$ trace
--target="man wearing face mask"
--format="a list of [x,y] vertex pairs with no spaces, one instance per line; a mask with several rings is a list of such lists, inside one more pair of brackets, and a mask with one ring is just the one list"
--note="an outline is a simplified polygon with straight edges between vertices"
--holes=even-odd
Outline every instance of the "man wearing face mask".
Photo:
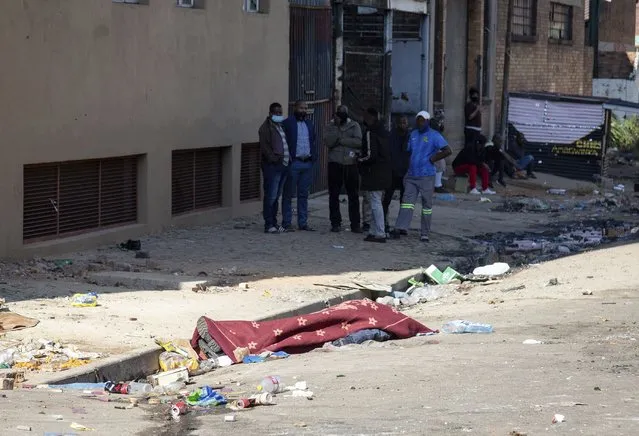
[[481,134],[482,126],[482,117],[481,113],[479,91],[473,87],[469,91],[469,100],[465,107],[465,117],[466,121],[465,128],[465,146],[474,145],[478,141]]
[[434,188],[436,168],[435,163],[451,155],[452,151],[441,134],[429,126],[430,114],[424,110],[417,114],[416,121],[417,129],[411,132],[408,145],[408,150],[411,154],[408,171],[404,179],[405,192],[403,200],[400,205],[400,211],[396,222],[395,229],[391,234],[393,239],[399,239],[401,234],[407,231],[411,223],[418,194],[422,197],[421,235],[420,240],[428,243],[432,216],[432,200]]
[[277,224],[278,201],[283,189],[288,173],[288,167],[290,160],[289,149],[285,133],[282,124],[284,120],[281,103],[272,103],[269,108],[269,115],[258,130],[262,160],[263,188],[264,192],[263,205],[264,231],[270,234],[282,233],[286,230]]
[[348,206],[351,231],[355,233],[362,233],[360,222],[359,195],[359,173],[357,163],[357,157],[361,154],[362,140],[362,133],[359,124],[348,117],[348,107],[343,105],[338,107],[333,120],[326,128],[324,138],[325,143],[329,150],[328,161],[329,212],[332,232],[340,232],[342,223],[339,198],[342,187],[345,186],[348,197]]
[[297,192],[297,219],[298,229],[304,231],[314,231],[308,224],[308,199],[313,173],[313,166],[317,158],[315,127],[311,120],[307,118],[308,107],[306,102],[300,100],[295,103],[294,110],[294,115],[286,119],[283,124],[290,151],[291,163],[289,167],[289,174],[284,187],[282,205],[283,227],[292,232],[292,201],[293,193]]

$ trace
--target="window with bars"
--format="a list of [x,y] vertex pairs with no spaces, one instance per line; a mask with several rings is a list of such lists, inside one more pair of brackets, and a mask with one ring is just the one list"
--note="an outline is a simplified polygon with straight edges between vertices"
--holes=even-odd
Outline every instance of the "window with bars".
[[191,150],[173,150],[172,155],[172,214],[177,215],[203,209],[221,207],[222,203],[223,169],[223,148],[207,148]]
[[242,144],[241,153],[240,191],[240,201],[252,201],[261,199],[261,153],[259,143],[248,143]]
[[56,238],[89,231],[137,222],[137,183],[139,155],[114,158],[25,165],[23,175],[23,241],[28,242]]
[[537,0],[514,0],[512,16],[512,36],[514,41],[535,41],[537,33]]
[[549,30],[549,39],[560,41],[572,41],[572,27],[573,7],[571,6],[558,3],[550,3]]

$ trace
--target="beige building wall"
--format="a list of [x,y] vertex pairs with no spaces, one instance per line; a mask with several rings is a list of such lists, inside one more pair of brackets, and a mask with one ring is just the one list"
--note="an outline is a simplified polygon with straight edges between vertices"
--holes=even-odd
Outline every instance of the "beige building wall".
[[[289,36],[288,1],[270,1],[267,13],[248,13],[243,10],[243,0],[204,1],[202,9],[177,8],[174,0],[150,0],[144,5],[129,5],[103,0],[12,0],[4,2],[0,20],[0,133],[0,202],[2,213],[0,232],[0,257],[48,253],[119,240],[149,232],[156,232],[169,225],[211,221],[258,210],[258,202],[240,204],[239,193],[241,143],[257,142],[257,129],[266,116],[269,103],[279,100],[285,107],[288,97]],[[24,245],[22,237],[23,201],[23,166],[27,164],[110,157],[142,153],[139,175],[138,224],[55,240]],[[211,211],[171,218],[171,150],[231,146],[224,159],[223,207]]]

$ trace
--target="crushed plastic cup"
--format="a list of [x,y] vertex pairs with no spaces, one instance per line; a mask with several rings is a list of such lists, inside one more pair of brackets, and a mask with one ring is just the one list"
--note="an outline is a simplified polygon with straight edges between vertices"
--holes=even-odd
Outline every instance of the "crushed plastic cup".
[[93,292],[89,292],[84,294],[74,294],[72,297],[72,301],[71,305],[74,307],[96,307],[98,303],[97,301],[98,297],[97,293]]
[[553,417],[552,422],[553,424],[560,423],[565,421],[565,416],[560,414],[555,414]]

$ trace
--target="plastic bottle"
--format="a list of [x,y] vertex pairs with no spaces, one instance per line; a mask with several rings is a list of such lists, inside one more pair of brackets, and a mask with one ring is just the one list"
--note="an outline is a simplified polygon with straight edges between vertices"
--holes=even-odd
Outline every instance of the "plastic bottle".
[[200,361],[199,364],[198,369],[191,374],[192,375],[199,375],[207,373],[220,366],[219,362],[217,358],[209,358],[211,359]]
[[473,322],[465,320],[455,320],[447,323],[442,327],[442,331],[446,333],[492,333],[493,329],[492,325],[488,324],[473,323]]
[[185,388],[186,384],[180,381],[177,381],[164,386],[157,386],[153,388],[149,393],[160,396],[165,395],[175,395]]
[[258,392],[265,392],[273,394],[279,393],[284,391],[284,385],[281,381],[281,378],[278,376],[266,376],[260,383],[257,387]]
[[85,294],[74,294],[72,298],[72,306],[77,307],[93,307],[97,306],[97,297],[98,299],[97,293],[93,292],[89,292]]
[[9,348],[0,352],[0,367],[4,367],[9,368],[13,365],[14,361],[14,356],[17,350],[13,348]]
[[71,384],[55,385],[48,385],[49,388],[68,390],[104,390],[105,386],[105,383],[69,383]]
[[147,394],[151,392],[152,392],[153,388],[149,383],[144,383],[132,382],[128,384],[128,392],[126,393],[133,395]]

